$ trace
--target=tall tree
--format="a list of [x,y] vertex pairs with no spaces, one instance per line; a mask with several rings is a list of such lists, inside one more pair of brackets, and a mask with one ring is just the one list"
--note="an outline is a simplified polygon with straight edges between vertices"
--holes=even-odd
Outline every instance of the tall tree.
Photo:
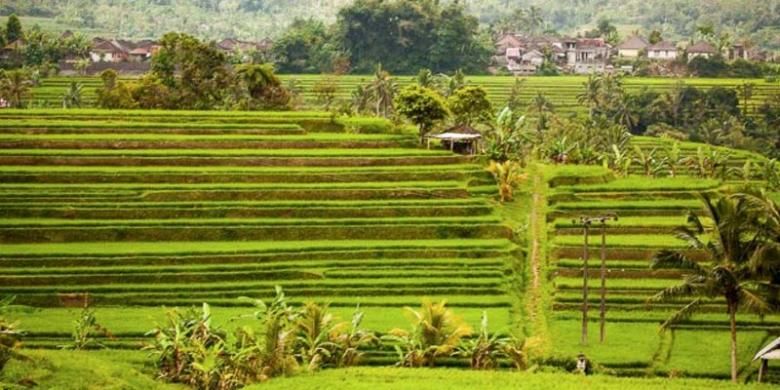
[[[770,308],[762,289],[762,283],[768,275],[762,263],[766,261],[764,249],[766,236],[756,229],[756,218],[750,203],[743,198],[725,196],[715,199],[703,193],[701,197],[704,207],[704,216],[713,222],[709,234],[702,219],[695,212],[689,215],[689,226],[677,229],[678,236],[688,244],[689,249],[704,252],[708,258],[704,264],[688,258],[686,251],[672,250],[663,250],[653,258],[652,269],[681,269],[685,274],[682,284],[665,289],[654,296],[652,301],[663,302],[673,301],[688,296],[693,299],[662,324],[662,329],[667,329],[675,323],[688,319],[708,301],[720,298],[725,299],[730,331],[730,341],[731,379],[736,383],[738,366],[737,357],[737,312],[742,309],[762,313],[767,312]],[[706,234],[710,240],[699,238]]]
[[401,90],[395,100],[397,112],[407,118],[418,126],[420,143],[424,143],[424,138],[432,128],[435,123],[444,119],[449,115],[445,101],[433,90],[415,85],[411,85]]
[[5,34],[6,42],[11,43],[19,39],[23,38],[23,31],[21,23],[18,17],[14,14],[9,16],[9,17],[6,23]]

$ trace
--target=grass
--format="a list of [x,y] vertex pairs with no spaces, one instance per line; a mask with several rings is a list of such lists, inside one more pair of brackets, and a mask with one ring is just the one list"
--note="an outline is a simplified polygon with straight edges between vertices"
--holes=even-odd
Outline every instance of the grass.
[[265,150],[247,149],[174,149],[152,150],[118,150],[94,149],[0,149],[0,155],[24,156],[28,155],[65,156],[217,156],[221,157],[244,156],[285,157],[318,157],[322,156],[344,158],[353,157],[376,156],[382,157],[387,156],[395,157],[428,156],[452,156],[449,152],[438,150],[377,148],[367,149],[342,149],[329,148],[325,149],[269,149]]
[[315,240],[303,241],[279,241],[275,242],[263,241],[233,241],[189,242],[185,241],[175,242],[82,242],[51,244],[0,244],[0,252],[3,256],[20,255],[35,256],[58,255],[101,255],[105,256],[122,255],[137,255],[150,254],[163,255],[167,254],[222,253],[294,252],[323,250],[400,249],[416,248],[425,249],[455,248],[464,249],[487,248],[510,248],[510,242],[502,239],[474,239],[470,240],[454,239],[450,240],[349,240],[336,241],[330,240],[319,241]]
[[425,369],[379,368],[360,367],[344,370],[326,370],[312,374],[306,374],[288,378],[279,378],[266,383],[248,387],[247,390],[274,389],[296,389],[313,388],[325,390],[350,389],[357,390],[386,390],[404,388],[439,390],[458,388],[503,390],[504,389],[591,389],[595,390],[624,389],[721,389],[771,388],[771,385],[758,385],[736,386],[723,381],[688,379],[662,379],[620,378],[605,376],[584,376],[565,373],[528,373],[505,371],[472,371],[449,369]]
[[[686,245],[681,241],[669,234],[626,234],[624,235],[614,235],[609,237],[607,244],[607,248],[616,247],[654,248],[680,248]],[[583,238],[578,235],[558,235],[553,240],[553,244],[557,245],[574,246],[582,246],[583,242]],[[595,247],[600,247],[600,242],[594,239],[590,241],[590,246]]]
[[579,193],[621,191],[627,192],[638,191],[690,191],[714,189],[720,184],[718,180],[696,178],[692,177],[672,177],[655,178],[649,179],[644,176],[631,176],[602,184],[592,184],[573,186],[563,186],[558,188],[559,191],[575,191]]
[[64,351],[31,351],[27,350],[22,353],[30,360],[22,361],[14,358],[0,374],[0,385],[5,389],[21,389],[33,384],[40,389],[85,390],[96,390],[147,389],[152,390],[175,389],[185,389],[185,387],[166,384],[155,380],[151,369],[145,366],[147,359],[145,353],[134,351],[98,351],[86,352]]
[[[95,307],[97,321],[116,335],[142,335],[165,320],[166,308],[158,307]],[[74,321],[82,309],[56,308],[22,308],[10,314],[16,318],[23,318],[20,327],[32,335],[49,334],[58,334],[64,336],[70,336]],[[403,308],[393,307],[364,307],[359,309],[365,314],[362,325],[365,329],[385,333],[395,328],[407,328],[409,324]],[[257,321],[252,315],[254,311],[252,307],[212,307],[213,322],[215,326],[231,329],[246,325],[257,325]],[[465,321],[474,327],[478,327],[482,312],[487,311],[493,329],[499,330],[509,325],[509,313],[505,308],[496,309],[492,308],[482,309],[456,308],[455,313]],[[331,313],[343,321],[349,321],[357,307],[334,307],[329,309]]]

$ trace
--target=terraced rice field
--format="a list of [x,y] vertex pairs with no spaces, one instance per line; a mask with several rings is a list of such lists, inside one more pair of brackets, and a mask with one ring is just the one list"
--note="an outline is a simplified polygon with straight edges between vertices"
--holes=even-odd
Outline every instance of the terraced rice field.
[[[671,332],[659,333],[659,324],[686,302],[648,305],[648,298],[661,289],[678,283],[683,275],[677,270],[649,270],[650,259],[659,249],[684,247],[674,236],[673,227],[685,225],[687,212],[701,210],[701,204],[695,194],[700,191],[717,191],[723,183],[686,177],[654,179],[635,177],[614,180],[607,175],[587,182],[553,187],[549,198],[550,210],[547,216],[551,237],[549,258],[555,291],[553,321],[551,326],[555,347],[563,353],[571,354],[583,351],[595,361],[623,375],[668,374],[721,378],[728,378],[728,323],[723,304],[716,300],[704,306],[702,313],[679,325]],[[579,346],[583,292],[583,229],[573,221],[581,216],[618,214],[619,220],[608,222],[606,252],[606,304],[607,312],[606,343],[599,343],[600,265],[600,227],[594,226],[590,240],[589,283],[589,346]],[[757,367],[749,365],[753,354],[764,344],[780,334],[780,317],[772,316],[762,319],[746,313],[738,317],[741,328],[739,343],[741,375],[751,375]],[[702,261],[706,260],[701,253],[691,252],[691,257]],[[703,344],[708,353],[701,354]]]
[[[521,101],[528,102],[539,92],[544,93],[551,101],[559,113],[584,113],[588,110],[577,102],[577,95],[581,93],[586,76],[562,76],[560,77],[527,77],[520,92]],[[678,81],[699,88],[707,89],[716,86],[732,89],[746,82],[755,84],[754,93],[749,103],[749,109],[753,110],[764,102],[768,97],[780,92],[780,84],[767,82],[759,79],[698,79],[646,78],[626,78],[624,85],[629,92],[635,92],[645,87],[657,91],[667,91],[673,88]],[[87,77],[69,78],[59,77],[44,80],[40,86],[35,88],[33,100],[41,102],[43,106],[59,107],[64,93],[71,81],[76,81],[84,85],[84,102],[89,106],[94,105],[96,97],[94,90],[100,86],[100,79],[96,77]],[[482,86],[488,93],[488,97],[496,108],[506,105],[516,78],[504,76],[472,76],[467,78],[467,82]],[[318,107],[313,90],[314,85],[325,77],[321,75],[285,75],[281,77],[285,83],[295,79],[303,94],[304,106],[314,108]],[[373,76],[367,75],[348,75],[337,78],[338,89],[336,95],[338,99],[350,100],[351,94],[357,86],[369,82]],[[414,76],[395,76],[400,87],[414,82]]]
[[115,346],[133,346],[163,313],[162,307],[213,304],[219,321],[230,322],[241,312],[239,296],[270,298],[279,284],[294,303],[309,300],[329,303],[345,319],[359,304],[367,313],[366,325],[381,332],[404,325],[402,306],[418,306],[424,297],[446,301],[474,324],[485,309],[495,324],[509,325],[512,301],[507,282],[516,251],[510,232],[493,206],[493,180],[469,157],[416,148],[415,134],[348,134],[326,115],[311,113],[192,113],[81,111],[0,112],[0,278],[0,295],[16,294],[18,303],[36,308],[22,316],[28,346],[53,346],[70,335],[72,317],[88,295],[106,326],[118,335]]

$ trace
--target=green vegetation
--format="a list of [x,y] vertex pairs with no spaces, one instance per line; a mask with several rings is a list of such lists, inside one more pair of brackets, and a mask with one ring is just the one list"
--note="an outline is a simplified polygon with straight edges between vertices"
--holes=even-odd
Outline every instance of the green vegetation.
[[[685,273],[675,269],[649,269],[654,255],[661,249],[678,250],[703,266],[709,258],[674,238],[673,229],[685,223],[686,210],[703,215],[696,193],[717,194],[726,187],[768,183],[763,173],[745,176],[738,172],[748,160],[763,168],[763,156],[714,146],[709,152],[728,153],[717,164],[728,169],[726,177],[699,174],[697,165],[680,164],[674,175],[665,172],[647,176],[641,161],[637,170],[617,171],[615,161],[596,158],[618,144],[636,160],[651,160],[647,155],[675,144],[680,158],[697,159],[701,145],[647,137],[627,137],[621,127],[600,136],[591,166],[572,165],[572,146],[545,142],[555,135],[595,128],[535,109],[533,116],[548,115],[544,121],[522,119],[521,111],[503,110],[489,139],[492,155],[508,170],[493,177],[480,157],[458,156],[439,148],[419,149],[417,135],[384,119],[352,117],[348,120],[317,112],[250,112],[69,109],[7,110],[0,113],[0,241],[0,295],[16,295],[16,302],[2,314],[25,330],[21,352],[33,360],[11,359],[1,380],[16,384],[31,376],[36,383],[57,385],[74,372],[62,353],[34,350],[55,347],[133,349],[152,342],[158,376],[191,385],[222,384],[224,388],[271,378],[297,365],[297,372],[352,365],[358,357],[366,364],[555,370],[559,381],[573,380],[571,387],[594,380],[562,373],[573,370],[577,353],[584,352],[598,374],[728,378],[729,323],[722,314],[727,300],[717,296],[701,304],[700,313],[659,333],[658,325],[686,303],[680,297],[647,305],[654,292],[676,285]],[[592,331],[587,346],[578,345],[583,282],[581,228],[571,220],[584,214],[618,212],[621,217],[607,229],[607,341],[601,345]],[[111,351],[72,355],[92,365],[97,383],[137,388],[156,373],[138,354]],[[741,314],[736,322],[741,340],[736,349],[739,380],[752,382],[757,368],[748,359],[771,335],[779,320],[774,312],[761,319]],[[257,300],[273,299],[276,285],[284,289],[291,318],[269,322]],[[297,346],[272,358],[262,335],[268,328],[292,330],[299,337],[274,340]],[[170,352],[178,324],[182,330],[193,324],[209,332],[188,332],[187,357]],[[292,384],[359,371],[335,371],[289,379],[274,379],[263,385]],[[715,345],[705,365],[696,365],[703,339]],[[598,379],[602,382],[642,387],[657,380]],[[375,82],[383,101],[393,89],[380,71]],[[408,370],[392,376],[417,375],[420,384],[441,372]],[[477,374],[464,382],[502,379],[509,373]],[[703,216],[701,240],[706,241],[716,218]],[[116,359],[124,374],[100,380]],[[210,308],[206,316],[185,314],[206,302]],[[549,374],[512,373],[532,383]],[[663,382],[672,387],[710,383],[692,380]],[[343,324],[359,306],[359,325]],[[370,338],[363,330],[373,331],[382,342],[361,344]],[[590,304],[597,308],[600,299],[591,285]],[[766,222],[766,234],[776,234],[777,224]],[[598,255],[599,239],[592,238],[591,255]],[[145,333],[156,328],[156,344]],[[163,306],[179,312],[167,318]],[[539,158],[558,164],[540,165]],[[587,275],[598,278],[595,267]]]

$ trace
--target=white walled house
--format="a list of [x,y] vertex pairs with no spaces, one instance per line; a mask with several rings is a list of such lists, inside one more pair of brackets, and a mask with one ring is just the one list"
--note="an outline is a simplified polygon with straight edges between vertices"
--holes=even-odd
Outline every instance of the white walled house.
[[647,49],[650,45],[643,37],[639,36],[632,36],[617,46],[618,54],[619,57],[630,58],[638,58],[642,52],[642,51]]
[[655,60],[670,61],[676,59],[678,54],[678,50],[675,44],[667,41],[662,41],[647,47],[647,55],[648,59]]

